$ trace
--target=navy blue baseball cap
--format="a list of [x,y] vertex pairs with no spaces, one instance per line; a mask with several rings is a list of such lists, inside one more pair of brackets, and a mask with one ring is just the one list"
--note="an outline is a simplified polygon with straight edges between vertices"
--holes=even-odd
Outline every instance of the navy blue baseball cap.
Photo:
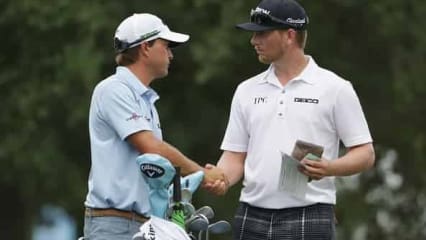
[[236,25],[236,27],[244,30],[257,32],[278,29],[287,29],[291,28],[297,30],[305,30],[309,21],[306,13],[304,9],[297,1],[293,0],[262,0],[256,8],[251,10],[250,17],[250,22],[243,23]]

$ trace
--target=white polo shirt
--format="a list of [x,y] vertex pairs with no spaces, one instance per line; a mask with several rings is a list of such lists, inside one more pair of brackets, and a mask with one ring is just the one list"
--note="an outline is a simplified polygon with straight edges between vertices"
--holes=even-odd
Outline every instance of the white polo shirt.
[[125,140],[131,134],[144,130],[151,131],[160,140],[162,136],[158,114],[154,105],[155,101],[159,98],[155,91],[150,88],[145,87],[127,67],[117,67],[116,73],[99,83],[94,90],[90,107],[89,118],[89,127],[91,150],[91,168],[88,183],[88,192],[84,206],[95,208],[113,208],[130,211],[134,211],[141,214],[146,214],[150,211],[149,196],[149,189],[141,174],[139,167],[136,162],[136,158],[140,153]]
[[296,140],[302,140],[320,145],[324,147],[323,157],[331,160],[338,158],[339,140],[343,142],[346,147],[372,142],[367,123],[358,98],[350,82],[344,80],[332,72],[318,66],[311,57],[307,56],[310,61],[300,75],[291,80],[283,87],[276,76],[273,64],[266,71],[243,82],[238,87],[233,98],[228,126],[221,146],[222,150],[241,152],[247,152],[244,169],[244,178],[240,201],[246,202],[254,206],[276,209],[311,205],[315,203],[326,203],[335,204],[336,200],[335,193],[334,177],[327,177],[317,181],[313,181],[308,184],[308,189],[305,199],[298,198],[278,189],[279,178],[281,165],[281,152],[291,155]]

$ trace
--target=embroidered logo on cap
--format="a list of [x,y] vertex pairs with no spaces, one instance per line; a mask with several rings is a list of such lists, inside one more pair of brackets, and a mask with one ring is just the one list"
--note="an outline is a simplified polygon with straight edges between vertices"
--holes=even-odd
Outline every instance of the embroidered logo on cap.
[[256,9],[251,11],[251,14],[256,13],[262,13],[268,15],[270,14],[270,11],[259,7],[256,7]]
[[298,19],[288,18],[285,20],[289,23],[296,24],[302,24],[306,23],[306,19],[305,18],[301,19]]

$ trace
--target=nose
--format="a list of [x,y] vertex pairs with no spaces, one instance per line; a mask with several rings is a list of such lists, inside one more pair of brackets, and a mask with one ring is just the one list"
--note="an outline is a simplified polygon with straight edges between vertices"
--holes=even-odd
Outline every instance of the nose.
[[257,44],[258,44],[258,38],[257,37],[258,35],[255,31],[252,35],[251,40],[250,38],[250,42],[253,46]]

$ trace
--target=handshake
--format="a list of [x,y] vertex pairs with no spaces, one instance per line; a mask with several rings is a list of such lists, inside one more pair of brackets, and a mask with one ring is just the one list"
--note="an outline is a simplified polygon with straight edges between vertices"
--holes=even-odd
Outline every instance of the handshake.
[[202,187],[208,191],[214,194],[219,195],[223,195],[228,191],[230,183],[227,177],[222,169],[217,167],[214,165],[210,164],[206,164],[204,170],[203,168],[204,173],[204,177]]

